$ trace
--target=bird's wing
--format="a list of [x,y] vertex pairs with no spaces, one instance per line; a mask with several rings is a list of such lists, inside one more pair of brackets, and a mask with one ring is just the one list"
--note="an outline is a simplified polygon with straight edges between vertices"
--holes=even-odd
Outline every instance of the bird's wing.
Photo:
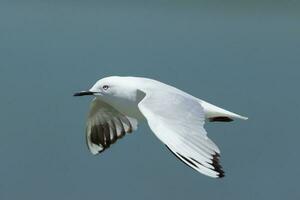
[[103,151],[108,148],[111,144],[115,143],[118,139],[123,137],[126,133],[130,133],[137,129],[137,120],[133,118],[127,116],[121,113],[110,105],[102,101],[98,98],[94,98],[91,103],[86,126],[86,139],[88,147],[91,153],[95,155]]
[[207,137],[207,133],[203,127],[205,120],[203,107],[195,100],[184,95],[176,93],[159,91],[152,92],[154,93],[145,92],[145,96],[141,101],[138,106],[141,112],[147,120],[148,123],[151,129],[155,134],[168,148],[174,155],[186,164],[199,172],[211,177],[223,177],[224,173],[219,163],[219,148]]

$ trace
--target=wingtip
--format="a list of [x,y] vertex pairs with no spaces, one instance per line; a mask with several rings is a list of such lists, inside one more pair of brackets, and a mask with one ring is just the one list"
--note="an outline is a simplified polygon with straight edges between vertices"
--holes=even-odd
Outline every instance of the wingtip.
[[225,175],[224,171],[221,173],[219,173],[218,178],[220,178],[220,179],[225,177]]
[[217,178],[221,178],[225,177],[225,172],[224,172],[222,167],[220,163],[219,164],[219,160],[220,154],[219,153],[215,153],[213,156],[212,162],[213,161],[212,165],[213,165],[215,171],[218,172]]
[[247,117],[240,115],[236,115],[235,118],[243,120],[248,120],[248,117]]
[[248,120],[250,118],[242,116],[241,115],[241,119],[244,120]]

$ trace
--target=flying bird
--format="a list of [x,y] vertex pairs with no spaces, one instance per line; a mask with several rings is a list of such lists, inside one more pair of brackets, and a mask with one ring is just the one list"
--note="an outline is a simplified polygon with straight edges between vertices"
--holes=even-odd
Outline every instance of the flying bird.
[[228,122],[238,119],[246,120],[247,118],[208,103],[174,87],[152,79],[139,77],[128,77],[112,76],[101,79],[94,84],[90,90],[75,93],[74,96],[78,96],[91,95],[95,96],[91,103],[86,126],[86,137],[87,145],[91,153],[95,155],[102,152],[128,133],[130,133],[136,130],[139,122],[146,121],[153,132],[179,160],[199,172],[210,177],[217,178],[224,177],[224,172],[219,162],[220,152],[218,147],[212,140],[208,138],[206,130],[204,128],[205,121],[213,122],[217,121]]

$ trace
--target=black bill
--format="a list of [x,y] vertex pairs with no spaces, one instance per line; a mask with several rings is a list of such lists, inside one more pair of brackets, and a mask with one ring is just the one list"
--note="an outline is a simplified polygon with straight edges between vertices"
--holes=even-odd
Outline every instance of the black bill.
[[88,91],[83,91],[75,93],[74,92],[73,96],[83,96],[90,95],[94,95],[94,92]]

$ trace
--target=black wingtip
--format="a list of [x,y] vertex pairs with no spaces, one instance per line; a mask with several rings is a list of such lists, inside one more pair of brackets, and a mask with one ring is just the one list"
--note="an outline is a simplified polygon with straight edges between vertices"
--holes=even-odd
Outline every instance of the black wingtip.
[[219,173],[218,178],[224,178],[225,177],[225,173],[223,172],[224,173]]
[[233,119],[228,117],[220,116],[218,117],[212,117],[208,119],[210,123],[211,122],[229,122],[233,121]]
[[[190,167],[193,167],[191,166],[198,168],[195,164],[196,163],[203,166],[203,164],[202,164],[198,161],[193,158],[189,157],[190,158],[185,157],[177,152],[176,153],[171,150],[167,145],[165,145],[169,151],[173,154],[181,161],[185,164]],[[225,173],[222,168],[222,167],[219,163],[219,159],[220,155],[219,153],[215,153],[213,156],[212,161],[212,166],[214,167],[213,171],[217,172],[218,174],[216,178],[221,178],[225,177]],[[186,164],[189,163],[190,165]]]
[[212,164],[215,169],[215,171],[219,173],[218,178],[222,178],[225,177],[225,173],[222,168],[222,167],[219,162],[219,160],[220,154],[216,153],[213,155],[212,163],[213,162]]

